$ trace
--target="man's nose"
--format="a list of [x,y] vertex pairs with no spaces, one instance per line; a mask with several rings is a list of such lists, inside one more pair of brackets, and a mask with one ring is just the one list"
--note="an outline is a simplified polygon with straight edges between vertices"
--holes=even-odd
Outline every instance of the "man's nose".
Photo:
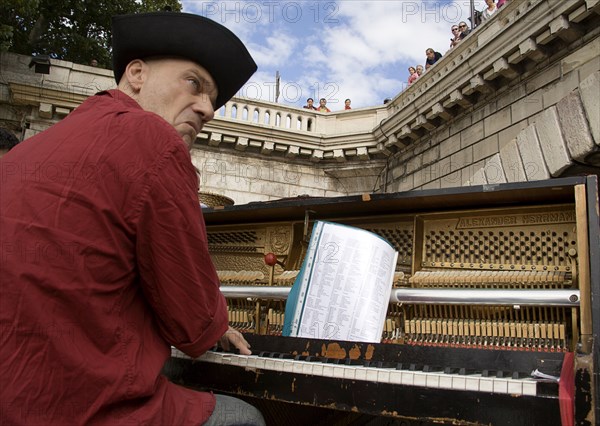
[[200,115],[203,122],[208,122],[214,118],[214,109],[213,104],[208,95],[200,95],[192,107],[194,112]]

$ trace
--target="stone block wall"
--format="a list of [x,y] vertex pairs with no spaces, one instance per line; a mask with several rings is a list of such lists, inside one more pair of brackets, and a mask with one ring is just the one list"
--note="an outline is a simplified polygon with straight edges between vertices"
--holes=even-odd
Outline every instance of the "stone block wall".
[[324,197],[347,195],[355,193],[366,186],[374,187],[381,164],[372,173],[368,167],[351,170],[344,168],[335,169],[296,164],[253,156],[220,152],[216,150],[193,150],[192,152],[192,160],[200,174],[200,190],[225,195],[233,199],[237,205],[257,201],[264,201],[305,195]]
[[545,64],[538,65],[538,70],[497,89],[494,95],[485,97],[462,115],[432,130],[415,145],[410,145],[393,158],[385,191],[400,191],[546,179],[561,176],[575,164],[583,163],[591,170],[600,170],[600,157],[598,150],[600,127],[600,87],[598,82],[600,73],[600,38],[595,36],[565,49],[564,53],[557,52],[558,60],[546,59]]
[[574,163],[600,165],[600,141],[598,133],[598,123],[600,112],[598,101],[600,94],[600,72],[596,72],[584,80],[579,87],[539,115],[534,122],[521,132],[502,149],[487,160],[483,168],[485,179],[481,182],[490,184],[544,179],[559,176]]

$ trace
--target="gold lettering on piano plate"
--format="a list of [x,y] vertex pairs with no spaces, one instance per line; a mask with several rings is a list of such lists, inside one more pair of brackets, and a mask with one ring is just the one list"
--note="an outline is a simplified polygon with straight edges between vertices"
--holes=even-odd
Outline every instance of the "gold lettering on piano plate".
[[565,212],[554,212],[534,214],[511,215],[476,217],[464,217],[459,219],[457,229],[483,228],[521,225],[544,224],[549,224],[570,223],[575,222],[575,211],[567,211]]
[[523,224],[550,223],[566,223],[575,222],[575,212],[569,211],[571,212],[554,212],[541,214],[529,215],[523,215]]
[[514,216],[489,216],[491,217],[469,218],[460,218],[457,228],[459,229],[478,228],[482,227],[499,226],[508,226],[517,224],[517,218]]

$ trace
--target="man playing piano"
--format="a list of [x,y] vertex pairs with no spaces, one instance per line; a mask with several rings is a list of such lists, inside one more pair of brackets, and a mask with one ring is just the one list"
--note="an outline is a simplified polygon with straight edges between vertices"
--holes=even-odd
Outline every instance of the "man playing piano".
[[228,328],[226,303],[208,252],[206,232],[197,197],[198,182],[189,151],[204,124],[213,118],[214,112],[228,101],[256,70],[256,65],[239,38],[222,26],[199,16],[180,13],[162,12],[113,18],[114,70],[118,88],[92,96],[60,123],[25,141],[1,159],[0,195],[1,277],[0,312],[0,424],[153,424],[157,425],[242,424],[265,424],[259,411],[238,399],[193,391],[168,382],[160,373],[173,345],[194,358],[213,346],[219,339],[226,348],[233,344],[242,354],[249,354],[248,345],[239,332]]

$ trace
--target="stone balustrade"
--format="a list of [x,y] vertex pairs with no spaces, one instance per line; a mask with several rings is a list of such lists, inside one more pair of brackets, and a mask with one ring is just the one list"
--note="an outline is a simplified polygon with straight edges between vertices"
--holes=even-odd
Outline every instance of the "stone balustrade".
[[241,120],[251,124],[269,126],[283,129],[310,132],[316,132],[315,123],[318,112],[306,110],[300,110],[280,104],[260,101],[242,98],[234,98],[219,110],[216,114],[217,118],[233,120]]
[[387,110],[384,106],[329,113],[324,113],[268,102],[235,97],[216,113],[216,119],[207,124],[197,140],[197,144],[257,153],[262,155],[304,159],[316,162],[331,160],[337,162],[344,162],[350,159],[365,160],[380,153],[376,140],[372,133],[374,128],[387,116]]

